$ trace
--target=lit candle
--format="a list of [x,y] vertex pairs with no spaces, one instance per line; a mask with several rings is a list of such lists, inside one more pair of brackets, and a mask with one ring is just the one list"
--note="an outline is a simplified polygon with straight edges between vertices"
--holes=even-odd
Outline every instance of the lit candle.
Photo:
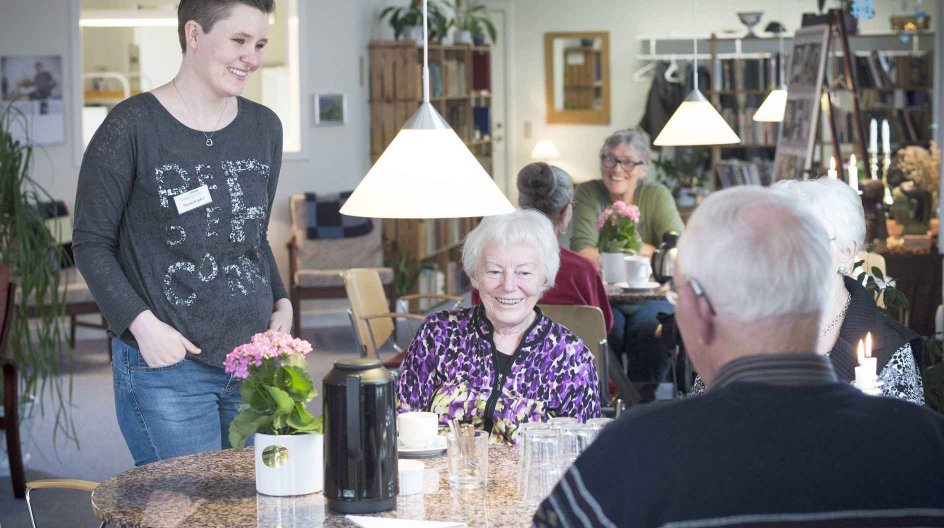
[[858,192],[859,188],[858,181],[858,176],[857,159],[854,153],[850,158],[848,165],[848,172],[849,184],[854,190]]
[[867,335],[865,344],[861,339],[858,344],[857,353],[859,366],[855,368],[856,383],[862,387],[874,385],[877,378],[877,358],[871,356],[871,338],[870,333]]
[[830,157],[829,162],[829,168],[827,172],[827,177],[834,179],[838,179],[838,174],[836,168],[836,161],[834,157]]
[[890,132],[889,123],[887,119],[883,119],[882,126],[882,143],[883,153],[886,158],[890,155],[891,151],[890,146]]
[[875,156],[878,152],[878,124],[876,119],[872,118],[870,122],[870,130],[869,153]]

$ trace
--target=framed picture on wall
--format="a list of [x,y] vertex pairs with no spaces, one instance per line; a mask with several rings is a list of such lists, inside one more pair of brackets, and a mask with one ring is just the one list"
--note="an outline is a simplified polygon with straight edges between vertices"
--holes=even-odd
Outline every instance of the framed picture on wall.
[[25,140],[28,136],[34,145],[51,145],[65,143],[65,134],[62,83],[63,78],[62,57],[58,55],[47,56],[0,56],[0,114],[7,110],[6,106],[11,106],[15,116],[12,122],[12,134],[15,140]]
[[346,115],[345,95],[341,94],[320,94],[315,96],[314,109],[314,120],[316,125],[345,125]]

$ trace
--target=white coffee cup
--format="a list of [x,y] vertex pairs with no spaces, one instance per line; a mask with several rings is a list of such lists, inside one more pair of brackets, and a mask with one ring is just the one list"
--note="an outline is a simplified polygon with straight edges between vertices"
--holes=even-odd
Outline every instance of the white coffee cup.
[[649,283],[649,279],[652,273],[652,269],[649,259],[643,256],[627,256],[624,261],[625,269],[625,279],[629,287],[634,288],[645,288]]
[[601,253],[601,269],[603,281],[609,284],[613,284],[626,281],[624,259],[627,256],[623,253]]
[[438,434],[438,414],[430,412],[406,412],[397,416],[397,425],[399,440],[403,447],[416,449],[420,449],[428,447],[434,443]]

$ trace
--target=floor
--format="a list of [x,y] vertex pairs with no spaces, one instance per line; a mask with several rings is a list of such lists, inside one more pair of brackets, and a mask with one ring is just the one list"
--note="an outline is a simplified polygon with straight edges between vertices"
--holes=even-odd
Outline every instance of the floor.
[[[104,338],[78,341],[72,370],[74,375],[73,404],[70,412],[75,422],[78,435],[78,446],[59,435],[54,444],[52,435],[54,419],[50,413],[36,417],[23,431],[23,449],[28,455],[27,480],[42,478],[70,478],[101,481],[133,467],[133,460],[124,442],[115,419],[111,372]],[[345,314],[337,313],[328,317],[320,317],[313,327],[306,324],[301,336],[313,343],[314,351],[308,358],[309,371],[318,385],[337,359],[356,355],[355,342]],[[37,525],[41,527],[72,527],[99,526],[90,511],[88,493],[44,490],[35,492],[30,496],[37,511]],[[6,460],[6,452],[1,452],[4,468],[0,470],[0,527],[5,528],[30,527],[25,500],[14,500]],[[310,403],[310,410],[316,415],[321,413],[321,394]],[[0,446],[5,446],[5,441],[0,440]]]

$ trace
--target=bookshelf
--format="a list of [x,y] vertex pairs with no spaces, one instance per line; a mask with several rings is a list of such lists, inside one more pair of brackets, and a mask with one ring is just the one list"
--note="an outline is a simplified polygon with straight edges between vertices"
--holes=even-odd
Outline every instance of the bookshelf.
[[[492,173],[491,104],[491,47],[430,45],[428,51],[430,78],[430,101],[488,172]],[[384,222],[385,260],[392,266],[396,266],[399,255],[405,257],[404,275],[417,278],[411,286],[397,284],[399,293],[432,293],[461,294],[470,287],[462,270],[460,256],[462,240],[477,223],[477,218],[453,219],[397,219]],[[369,43],[370,73],[371,158],[375,162],[422,101],[422,47],[412,40],[400,41],[374,40]]]
[[[779,85],[779,60],[789,65],[792,36],[784,36],[784,57],[780,57],[778,39],[774,37],[734,38],[712,34],[698,37],[698,50],[708,50],[699,54],[699,68],[707,71],[708,85],[704,93],[742,140],[741,144],[711,147],[711,190],[722,188],[732,183],[769,183],[780,124],[753,122],[752,116],[771,90]],[[858,99],[866,138],[870,119],[890,119],[892,149],[918,144],[925,146],[931,138],[933,128],[931,106],[933,95],[931,88],[933,33],[912,34],[907,42],[902,41],[900,34],[891,32],[861,32],[849,37],[850,48],[856,57],[855,73],[859,85]],[[832,94],[842,156],[846,159],[855,150],[852,127],[852,92],[845,86],[843,78],[841,47],[834,39],[827,62],[826,81]],[[668,60],[691,63],[692,37],[643,36],[639,37],[641,53],[636,58],[643,61]],[[824,115],[817,132],[818,140],[814,150],[814,164],[831,156],[833,139],[828,127],[828,120]],[[726,160],[733,163],[719,164]]]

